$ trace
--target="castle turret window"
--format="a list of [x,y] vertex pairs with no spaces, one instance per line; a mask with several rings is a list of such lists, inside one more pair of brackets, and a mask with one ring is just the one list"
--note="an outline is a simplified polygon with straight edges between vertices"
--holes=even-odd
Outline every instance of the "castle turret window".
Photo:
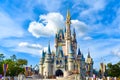
[[60,64],[62,64],[62,61],[60,59]]
[[57,59],[56,64],[59,64],[59,61]]

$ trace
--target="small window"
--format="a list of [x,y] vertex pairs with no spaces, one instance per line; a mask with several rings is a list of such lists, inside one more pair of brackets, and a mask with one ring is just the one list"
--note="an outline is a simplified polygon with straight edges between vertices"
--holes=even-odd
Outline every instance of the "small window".
[[57,59],[56,64],[59,64],[59,61]]
[[62,64],[62,60],[60,60],[60,64]]

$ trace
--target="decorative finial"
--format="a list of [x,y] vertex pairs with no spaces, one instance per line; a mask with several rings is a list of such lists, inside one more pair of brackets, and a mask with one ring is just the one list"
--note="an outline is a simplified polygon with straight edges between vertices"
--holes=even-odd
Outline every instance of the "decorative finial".
[[70,19],[70,12],[68,8],[67,13],[67,19]]

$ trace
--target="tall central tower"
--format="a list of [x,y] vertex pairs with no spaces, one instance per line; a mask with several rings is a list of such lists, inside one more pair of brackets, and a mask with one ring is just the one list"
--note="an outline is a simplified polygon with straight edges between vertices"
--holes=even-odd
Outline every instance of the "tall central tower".
[[66,30],[65,37],[66,49],[65,55],[68,55],[69,51],[67,50],[69,50],[69,46],[71,42],[71,33],[70,26],[71,22],[70,19],[71,21],[70,12],[71,11],[67,10],[66,23]]

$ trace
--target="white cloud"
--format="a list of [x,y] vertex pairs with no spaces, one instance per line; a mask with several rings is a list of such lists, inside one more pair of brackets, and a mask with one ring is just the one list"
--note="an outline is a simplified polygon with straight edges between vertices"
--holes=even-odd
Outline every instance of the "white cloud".
[[82,22],[78,20],[71,20],[72,25],[71,23],[72,27],[74,27],[76,29],[78,37],[79,36],[84,36],[87,31],[88,26],[83,22]]
[[13,51],[23,53],[32,54],[30,55],[37,56],[41,56],[40,50],[33,48],[32,49],[28,47],[17,47],[13,49],[10,50]]
[[62,28],[64,25],[64,20],[63,16],[59,13],[49,13],[46,15],[40,15],[40,21],[38,22],[34,21],[30,23],[28,30],[31,34],[32,32],[32,35],[38,38],[38,37],[45,36],[49,36],[54,35],[57,31],[58,28]]
[[[48,47],[45,47],[40,44],[33,44],[26,42],[21,42],[17,45],[19,46],[13,49],[10,50],[18,52],[26,53],[30,54],[34,56],[41,56],[42,51],[45,50],[43,51],[48,52]],[[50,46],[52,52],[53,49],[53,45]]]
[[27,42],[22,42],[17,45],[20,47],[25,47],[37,49],[41,49],[43,47],[39,44],[31,44]]
[[82,39],[85,40],[91,40],[93,38],[89,36],[86,36]]
[[[31,34],[32,32],[32,35],[38,38],[42,36],[48,36],[46,37],[51,36],[52,36],[56,33],[59,28],[61,28],[65,27],[65,22],[63,16],[59,13],[49,13],[46,15],[40,15],[40,17],[39,22],[34,21],[30,23],[28,30]],[[79,34],[77,35],[81,36],[85,35],[86,32],[88,27],[85,23],[78,20],[71,20],[72,25],[71,23],[72,29],[74,27]]]
[[20,42],[17,47],[11,49],[11,51],[20,52],[21,53],[25,53],[35,56],[41,56],[41,53],[44,48],[42,45],[38,44],[33,44],[26,42]]

